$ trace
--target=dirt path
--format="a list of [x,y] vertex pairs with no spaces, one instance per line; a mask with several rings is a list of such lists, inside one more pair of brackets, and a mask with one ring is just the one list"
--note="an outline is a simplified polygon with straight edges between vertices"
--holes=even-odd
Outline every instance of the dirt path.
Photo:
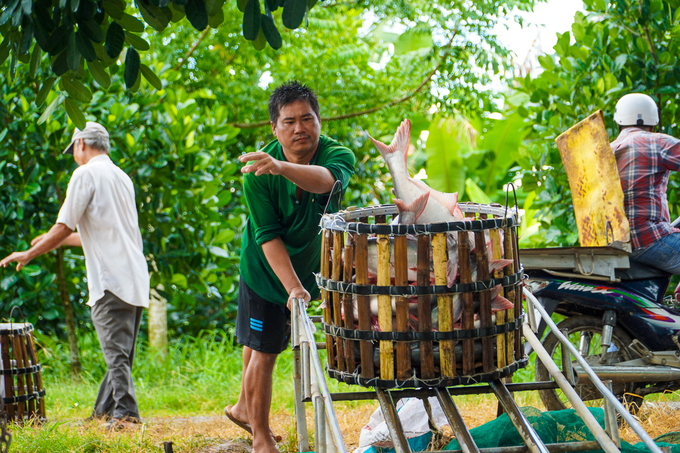
[[[251,438],[247,433],[230,422],[225,416],[211,416],[149,418],[146,425],[147,433],[160,441],[191,438],[196,440],[195,452],[204,453],[251,453]],[[649,434],[654,438],[666,433],[680,431],[680,402],[662,402],[660,403],[645,403],[640,414],[640,421]],[[357,448],[361,429],[377,406],[377,403],[354,407],[347,407],[337,404],[336,411],[347,447],[350,452]],[[495,418],[496,414],[496,403],[486,399],[481,401],[460,404],[460,409],[468,427],[472,428],[483,424]],[[278,445],[282,452],[292,453],[296,451],[295,427],[292,415],[284,410],[277,410],[272,417],[272,429],[283,437],[283,441]],[[622,439],[634,444],[640,441],[630,428],[624,427],[621,431]],[[312,430],[314,425],[311,407],[308,407],[308,425]]]

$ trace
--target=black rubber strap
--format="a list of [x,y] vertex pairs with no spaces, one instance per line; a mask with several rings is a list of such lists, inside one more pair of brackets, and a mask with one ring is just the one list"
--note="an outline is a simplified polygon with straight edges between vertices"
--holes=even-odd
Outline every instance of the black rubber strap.
[[385,380],[377,378],[364,378],[356,374],[326,368],[330,377],[342,382],[352,385],[359,385],[365,387],[374,387],[390,389],[399,388],[424,388],[461,386],[463,385],[467,386],[485,382],[490,382],[511,375],[519,369],[526,367],[529,357],[525,357],[508,366],[488,373],[483,373],[467,376],[443,377],[431,379],[423,379],[415,378],[407,380]]
[[17,375],[32,374],[40,371],[42,365],[38,364],[30,367],[23,368],[19,368],[1,369],[0,371],[0,375]]
[[519,272],[504,277],[464,284],[455,284],[451,286],[443,285],[413,286],[412,285],[404,286],[357,285],[356,283],[350,283],[340,282],[323,277],[319,274],[315,274],[316,282],[320,288],[330,291],[345,294],[355,294],[364,296],[373,295],[407,296],[430,295],[440,295],[461,293],[478,292],[489,290],[498,285],[505,287],[513,286],[521,282],[524,274],[524,270],[521,266]]
[[[25,335],[25,334],[33,331],[34,329],[33,325],[29,324],[21,327],[14,327],[11,329],[0,329],[0,335]],[[16,324],[19,325],[21,324]]]
[[40,391],[32,393],[25,395],[10,397],[4,397],[3,399],[5,404],[13,404],[25,402],[43,397],[45,396],[45,389],[40,390]]
[[443,332],[392,332],[368,331],[343,328],[322,323],[324,333],[334,337],[352,340],[373,341],[387,341],[406,342],[429,341],[458,340],[488,337],[519,330],[523,323],[525,314],[511,322],[486,328],[447,331]]
[[399,224],[370,224],[358,222],[347,222],[340,219],[336,219],[332,222],[323,222],[322,228],[340,232],[350,232],[362,234],[399,235],[413,234],[411,235],[433,234],[464,231],[473,232],[483,231],[493,229],[517,227],[517,223],[514,217],[508,217],[506,218],[497,218],[477,220],[470,220],[424,224],[413,224],[409,225]]

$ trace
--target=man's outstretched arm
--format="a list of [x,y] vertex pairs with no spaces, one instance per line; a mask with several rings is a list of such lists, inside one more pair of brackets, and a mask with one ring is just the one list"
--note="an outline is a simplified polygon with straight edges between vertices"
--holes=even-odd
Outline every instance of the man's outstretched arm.
[[280,175],[284,177],[306,192],[320,194],[324,194],[331,191],[335,182],[335,178],[329,169],[321,166],[300,164],[277,160],[270,155],[264,152],[254,152],[239,156],[240,162],[251,162],[242,168],[242,173],[255,173],[256,176],[267,174]]
[[291,303],[293,298],[301,298],[305,300],[305,303],[309,303],[311,297],[300,281],[293,267],[287,250],[281,238],[279,237],[262,244],[263,251],[268,262],[272,269],[283,285],[289,295],[287,306],[291,310]]
[[46,253],[60,246],[73,232],[69,227],[62,223],[57,223],[51,228],[49,232],[44,235],[40,241],[28,250],[23,252],[15,252],[0,261],[0,267],[6,267],[10,262],[18,262],[16,269],[18,271],[36,257]]

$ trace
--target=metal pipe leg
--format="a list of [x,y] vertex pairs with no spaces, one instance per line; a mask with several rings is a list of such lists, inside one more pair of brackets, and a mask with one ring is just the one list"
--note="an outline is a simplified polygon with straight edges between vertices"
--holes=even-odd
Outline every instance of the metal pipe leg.
[[[605,398],[604,400],[605,422],[605,430],[615,444],[620,448],[621,444],[619,433],[619,427],[618,427],[616,411],[614,407],[609,400]],[[611,392],[612,390],[612,380],[603,381],[603,382]]]
[[503,406],[511,421],[524,441],[530,452],[535,453],[548,453],[549,451],[538,435],[519,408],[510,393],[501,380],[493,380],[490,384],[499,401]]
[[523,332],[526,339],[530,344],[555,381],[559,386],[574,408],[589,429],[604,451],[608,453],[619,453],[619,450],[599,424],[595,418],[585,405],[576,392],[563,375],[561,371],[553,361],[550,355],[545,349],[526,322],[523,326]]
[[[571,354],[565,344],[560,343],[561,350],[562,370],[564,375],[569,383],[573,386],[575,382],[575,380],[571,357]],[[560,330],[564,336],[568,338],[569,334],[567,329]]]
[[[302,368],[299,345],[299,336],[300,332],[297,316],[293,316],[291,321],[292,323],[291,329],[293,334],[291,337],[294,356],[293,372],[294,382],[294,398],[297,436],[299,452],[307,452],[310,450],[306,416],[306,409],[303,401],[302,382],[302,377],[305,372],[309,375],[309,371]],[[293,303],[293,309],[294,315],[297,314],[297,306]]]
[[327,453],[326,447],[327,443],[326,425],[325,416],[325,410],[323,398],[319,395],[315,395],[313,398],[313,403],[315,414],[315,453]]
[[380,404],[383,415],[393,441],[395,453],[411,453],[411,449],[405,436],[403,430],[394,402],[390,394],[382,389],[376,387],[377,398]]
[[472,438],[468,429],[458,409],[450,395],[446,389],[435,388],[437,397],[455,436],[459,443],[463,453],[479,453],[479,449]]

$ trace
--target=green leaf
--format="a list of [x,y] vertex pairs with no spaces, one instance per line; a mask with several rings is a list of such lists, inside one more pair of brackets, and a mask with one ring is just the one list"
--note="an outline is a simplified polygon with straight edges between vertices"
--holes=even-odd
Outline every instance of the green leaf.
[[69,69],[73,71],[77,71],[80,63],[80,54],[76,48],[76,44],[75,33],[71,32],[68,39],[68,46],[66,51],[67,55],[67,65]]
[[63,89],[68,93],[70,97],[80,102],[86,103],[90,103],[92,100],[92,94],[88,88],[81,82],[75,79],[70,78],[66,77],[62,77],[60,82]]
[[129,32],[125,34],[125,41],[140,51],[144,51],[149,50],[150,46],[148,42],[142,38],[137,35]]
[[209,16],[208,23],[210,27],[215,28],[219,27],[224,21],[225,19],[224,13],[222,9],[219,9],[215,15]]
[[403,55],[410,52],[425,48],[431,48],[433,44],[431,32],[430,30],[418,27],[414,27],[400,35],[395,44],[394,50],[396,55]]
[[0,283],[0,289],[4,291],[6,291],[14,285],[18,280],[18,275],[16,274],[11,274],[4,278]]
[[104,11],[115,20],[121,20],[123,17],[124,11],[117,5],[111,2],[103,1],[103,7]]
[[188,0],[185,9],[186,16],[187,18],[194,28],[200,31],[205,29],[208,25],[208,16],[204,0]]
[[33,0],[22,0],[22,3],[21,1],[23,11],[26,16],[31,16],[33,9]]
[[41,88],[36,97],[36,105],[39,107],[44,103],[56,80],[56,77],[50,77],[45,80]]
[[131,89],[137,80],[140,70],[140,57],[138,51],[132,47],[128,47],[125,63],[124,79],[127,88]]
[[33,43],[34,37],[34,26],[33,21],[29,18],[24,24],[22,27],[22,36],[19,50],[22,55],[28,54]]
[[440,117],[434,117],[430,125],[429,132],[426,144],[428,185],[436,190],[444,192],[458,192],[460,200],[464,191],[465,184],[466,167],[463,160],[461,145],[465,142],[461,139],[461,135],[466,134],[465,124],[452,118],[444,119]]
[[125,32],[122,27],[122,26],[115,22],[112,22],[109,27],[107,32],[105,46],[107,55],[111,58],[116,59],[120,54],[123,48],[125,41]]
[[76,46],[81,55],[85,58],[86,61],[93,61],[97,59],[97,56],[91,41],[80,28],[76,34]]
[[210,246],[209,249],[210,253],[217,256],[224,258],[229,258],[229,253],[225,250],[219,247],[215,246]]
[[137,2],[140,12],[146,23],[150,25],[158,31],[162,31],[168,26],[169,20],[163,13],[163,11],[159,8],[149,4],[145,4],[141,2]]
[[488,204],[493,203],[491,199],[472,179],[468,178],[465,180],[466,193],[471,202],[484,204]]
[[241,11],[243,14],[245,11],[245,9],[248,2],[248,0],[237,0],[237,6],[240,12]]
[[260,28],[257,38],[251,42],[254,48],[259,51],[263,50],[266,46],[267,42],[263,32]]
[[106,89],[110,87],[111,83],[111,79],[108,73],[104,67],[97,61],[93,61],[88,63],[88,68],[95,81],[103,88]]
[[79,107],[76,102],[69,98],[65,98],[65,108],[68,116],[75,125],[77,127],[82,130],[86,127],[86,121],[85,117],[83,113]]
[[29,68],[29,72],[33,78],[37,73],[37,69],[39,68],[41,59],[41,49],[39,45],[35,45],[33,51],[31,55],[31,59]]
[[96,43],[103,42],[105,37],[104,33],[99,25],[95,21],[91,19],[86,21],[80,22],[78,24],[80,30],[92,41]]
[[277,49],[281,48],[282,44],[282,39],[280,34],[274,22],[272,17],[266,15],[261,17],[261,25],[263,33],[266,39],[269,44],[273,49]]
[[182,274],[176,273],[178,274],[173,274],[172,279],[172,284],[179,287],[184,288],[186,288],[188,283],[186,276]]
[[290,29],[296,29],[301,25],[307,10],[307,0],[286,0],[284,6],[282,16],[282,21],[284,26]]
[[138,19],[133,16],[123,12],[121,19],[115,21],[123,28],[131,32],[138,33],[142,33],[145,28],[143,23]]
[[67,62],[67,52],[63,51],[54,61],[52,65],[52,69],[54,73],[58,76],[65,74],[69,69]]
[[252,41],[258,39],[258,35],[260,30],[261,16],[259,0],[248,0],[243,17],[243,35],[245,39]]
[[29,266],[25,266],[21,269],[21,273],[22,272],[29,276],[33,277],[37,276],[41,274],[41,270],[39,266],[40,265],[27,265]]
[[163,86],[161,81],[151,68],[144,64],[141,64],[141,72],[144,77],[152,86],[158,90],[161,90]]

